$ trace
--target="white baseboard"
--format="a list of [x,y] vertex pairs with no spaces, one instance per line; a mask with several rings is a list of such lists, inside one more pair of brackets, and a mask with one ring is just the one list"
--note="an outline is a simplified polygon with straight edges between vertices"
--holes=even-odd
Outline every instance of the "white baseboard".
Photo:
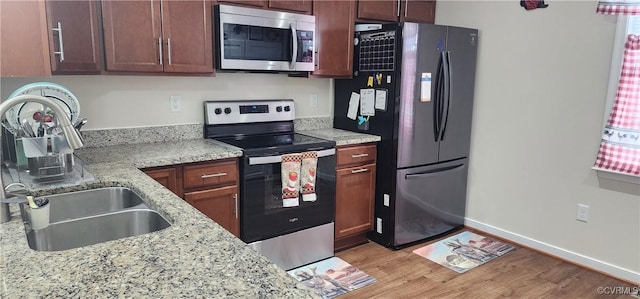
[[561,248],[515,233],[487,224],[471,219],[465,217],[465,225],[471,228],[477,229],[514,242],[540,251],[550,255],[555,256],[582,266],[596,270],[617,278],[631,282],[635,282],[640,284],[640,273],[601,261]]

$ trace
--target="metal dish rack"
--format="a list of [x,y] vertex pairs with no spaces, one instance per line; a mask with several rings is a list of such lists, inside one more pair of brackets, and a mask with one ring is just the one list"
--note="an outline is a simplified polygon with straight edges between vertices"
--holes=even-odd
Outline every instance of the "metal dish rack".
[[78,181],[87,179],[88,173],[85,173],[85,168],[83,163],[73,155],[73,151],[69,146],[63,135],[48,135],[41,137],[17,137],[9,130],[4,130],[3,139],[4,155],[8,155],[3,159],[7,162],[8,170],[14,181],[20,182],[28,186],[32,186],[36,184]]

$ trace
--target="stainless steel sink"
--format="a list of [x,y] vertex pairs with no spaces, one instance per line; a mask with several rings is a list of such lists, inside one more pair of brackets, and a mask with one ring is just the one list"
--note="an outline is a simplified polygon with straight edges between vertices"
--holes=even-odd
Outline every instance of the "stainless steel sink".
[[78,218],[116,211],[136,206],[143,203],[141,197],[131,189],[123,187],[111,187],[107,188],[102,188],[45,196],[50,200],[52,204],[50,208],[50,222],[56,222],[68,219]]
[[46,228],[32,230],[25,209],[29,209],[22,204],[21,211],[25,224],[27,240],[30,248],[39,251],[57,251],[81,247],[85,246],[161,230],[171,226],[170,222],[160,214],[146,206],[139,195],[129,188],[104,188],[47,196],[50,201],[50,223]]

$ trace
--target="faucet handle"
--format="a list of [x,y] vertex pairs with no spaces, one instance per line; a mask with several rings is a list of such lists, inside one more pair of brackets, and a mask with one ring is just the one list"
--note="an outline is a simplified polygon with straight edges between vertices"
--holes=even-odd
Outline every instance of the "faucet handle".
[[[13,182],[15,183],[11,183],[4,187],[4,192],[5,190],[6,195],[12,196],[25,197],[29,192],[29,191],[23,183],[17,182]],[[14,187],[20,187],[20,189],[16,189],[12,191],[8,190]]]
[[22,190],[18,190],[20,191],[25,190],[25,192],[27,188],[26,187],[23,183],[18,182],[14,182],[9,184],[4,187],[5,192],[8,192],[10,188],[15,187],[15,186],[22,187]]

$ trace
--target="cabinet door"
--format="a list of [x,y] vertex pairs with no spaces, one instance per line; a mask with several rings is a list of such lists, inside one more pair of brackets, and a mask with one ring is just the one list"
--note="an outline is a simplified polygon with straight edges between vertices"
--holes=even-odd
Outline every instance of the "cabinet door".
[[36,1],[0,1],[0,77],[51,77],[51,66],[49,58],[49,45],[47,39],[47,31],[45,6],[44,0]]
[[212,3],[210,0],[194,0],[190,1],[162,1],[162,34],[164,42],[163,46],[164,72],[191,72],[210,73],[214,71],[213,62],[211,13]]
[[398,20],[400,13],[400,0],[358,0],[358,8],[357,17],[360,19],[367,19],[393,22]]
[[99,39],[97,1],[57,1],[47,1],[47,16],[49,28],[49,33],[50,57],[52,70],[53,74],[75,73],[81,72],[95,73],[99,72],[101,68]]
[[106,69],[111,71],[162,72],[163,68],[160,5],[160,1],[148,0],[138,0],[134,1],[102,1],[103,22]]
[[335,238],[346,237],[358,233],[370,231],[373,227],[373,209],[375,190],[375,164],[369,164],[364,166],[342,169],[336,171],[336,201]]
[[[312,0],[269,0],[269,8],[289,10],[306,13],[311,13],[312,9]],[[321,1],[313,1],[316,2],[323,2]]]
[[435,0],[403,0],[402,6],[403,10],[401,13],[400,21],[410,22],[427,23],[433,24],[435,19],[435,8],[436,4]]
[[237,237],[239,237],[239,223],[238,210],[239,206],[238,197],[238,189],[237,185],[201,191],[197,191],[185,193],[184,199],[190,204],[207,216],[222,226]]
[[313,10],[316,17],[316,26],[317,50],[318,54],[316,60],[317,66],[312,75],[335,77],[351,77],[353,72],[353,48],[355,16],[355,1],[314,1],[314,6]]
[[238,4],[250,6],[261,7],[265,7],[266,5],[266,1],[264,0],[218,0],[218,2],[226,2],[232,4]]
[[169,167],[165,168],[148,170],[144,170],[144,173],[155,180],[178,196],[180,196],[178,191],[177,176],[176,167]]

